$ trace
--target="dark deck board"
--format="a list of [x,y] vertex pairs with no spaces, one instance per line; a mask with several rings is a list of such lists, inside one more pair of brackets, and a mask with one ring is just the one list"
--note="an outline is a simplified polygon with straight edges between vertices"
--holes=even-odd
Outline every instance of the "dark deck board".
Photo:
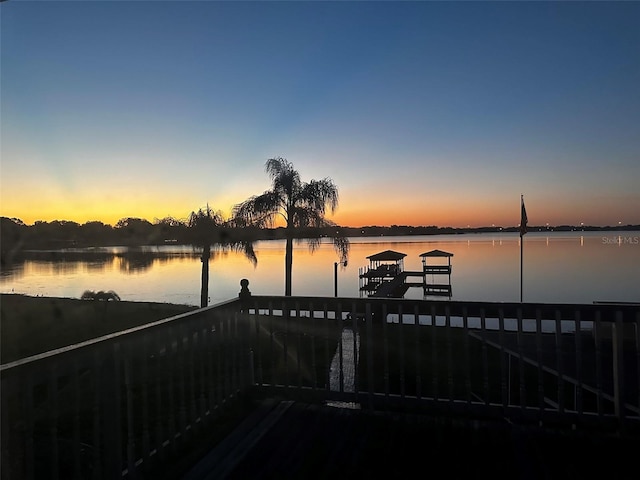
[[259,422],[255,417],[239,426],[226,440],[215,446],[184,479],[362,478],[366,476],[421,477],[439,472],[444,473],[450,478],[489,476],[493,478],[593,478],[598,475],[609,478],[634,478],[629,472],[636,471],[633,452],[640,451],[639,441],[569,432],[562,432],[512,425],[507,422],[484,422],[416,414],[386,413],[289,402],[258,408]]

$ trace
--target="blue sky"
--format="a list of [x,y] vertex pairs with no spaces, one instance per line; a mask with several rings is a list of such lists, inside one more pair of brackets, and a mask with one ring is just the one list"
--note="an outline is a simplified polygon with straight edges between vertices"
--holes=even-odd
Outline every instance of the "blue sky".
[[517,225],[521,193],[525,196],[530,223],[611,225],[619,222],[640,224],[640,2],[98,2],[34,2],[10,0],[1,4],[1,215],[25,220],[100,220],[113,224],[121,217],[161,218],[168,215],[181,218],[207,203],[227,214],[233,205],[270,187],[263,165],[269,157],[282,156],[293,162],[304,179],[331,177],[340,189],[340,206],[332,220],[343,225]]

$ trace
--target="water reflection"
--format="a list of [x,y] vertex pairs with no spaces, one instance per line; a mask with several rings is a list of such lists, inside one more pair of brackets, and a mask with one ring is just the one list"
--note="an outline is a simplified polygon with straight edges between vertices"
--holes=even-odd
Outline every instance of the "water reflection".
[[105,261],[94,261],[96,262],[88,261],[90,262],[86,262],[85,267],[87,272],[91,274],[95,274],[104,271],[107,266],[107,262]]
[[[51,252],[35,252],[30,256],[3,269],[0,278],[0,291],[78,298],[84,290],[115,290],[124,300],[161,301],[198,305],[201,273],[200,251],[189,246],[118,248]],[[588,303],[595,301],[639,301],[640,269],[636,268],[640,263],[640,235],[637,231],[623,237],[591,232],[560,233],[530,232],[524,238],[524,300],[533,302]],[[484,301],[519,301],[519,279],[520,239],[517,234],[476,234],[385,238],[352,238],[348,266],[339,270],[338,295],[344,297],[359,297],[358,269],[368,265],[367,256],[389,249],[405,253],[405,270],[422,269],[420,254],[428,250],[439,249],[453,253],[451,284],[453,288],[453,300]],[[284,241],[261,241],[254,244],[259,264],[255,267],[240,253],[211,251],[209,294],[212,304],[238,295],[240,278],[249,278],[251,291],[258,295],[282,295],[284,291]],[[293,295],[334,296],[334,264],[338,259],[331,244],[327,241],[311,256],[306,243],[294,244]],[[406,298],[423,299],[422,288],[408,290]]]

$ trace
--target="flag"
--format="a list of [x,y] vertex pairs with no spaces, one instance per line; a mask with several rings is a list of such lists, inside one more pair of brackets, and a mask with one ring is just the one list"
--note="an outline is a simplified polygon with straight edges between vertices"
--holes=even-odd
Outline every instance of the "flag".
[[527,220],[528,222],[524,201],[522,197],[521,198],[521,212],[520,231],[520,235],[521,237],[525,234],[527,233]]

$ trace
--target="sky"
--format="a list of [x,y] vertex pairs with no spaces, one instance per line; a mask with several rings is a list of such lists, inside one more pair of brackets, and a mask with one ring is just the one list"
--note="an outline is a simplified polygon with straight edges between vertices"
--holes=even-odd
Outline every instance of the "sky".
[[102,221],[113,225],[121,218],[183,218],[207,204],[229,216],[234,205],[271,187],[263,166],[268,158],[283,157],[292,162],[305,181],[330,177],[339,188],[340,207],[328,218],[340,225],[357,227],[369,225],[518,226],[523,194],[530,225],[640,225],[640,2],[402,2],[30,1],[10,0],[0,4],[0,182],[0,216],[19,218],[29,225],[38,220]]

